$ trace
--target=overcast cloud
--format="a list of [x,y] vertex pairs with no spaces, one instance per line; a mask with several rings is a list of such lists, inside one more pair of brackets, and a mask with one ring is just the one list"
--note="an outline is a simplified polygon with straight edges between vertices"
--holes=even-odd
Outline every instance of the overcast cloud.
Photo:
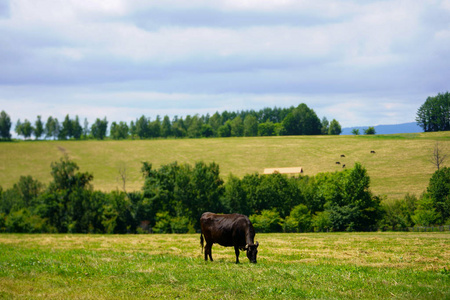
[[320,118],[337,119],[343,127],[362,125],[394,124],[414,121],[417,110],[427,97],[450,91],[450,0],[434,1],[376,1],[224,0],[220,1],[194,0],[147,1],[143,0],[0,0],[0,108],[9,114],[13,122],[26,119],[34,122],[39,114],[45,121],[49,115],[62,120],[66,114],[93,122],[97,118],[107,117],[108,121],[131,121],[144,115],[153,119],[158,115],[180,116],[269,107],[287,107],[305,103],[317,113]]

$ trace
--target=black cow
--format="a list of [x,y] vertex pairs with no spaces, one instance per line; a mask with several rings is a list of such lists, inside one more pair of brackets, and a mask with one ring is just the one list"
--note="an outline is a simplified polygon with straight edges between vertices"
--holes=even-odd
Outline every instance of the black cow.
[[203,243],[205,238],[206,243],[205,250],[205,259],[207,262],[209,256],[210,260],[213,261],[211,253],[212,245],[215,243],[227,247],[235,247],[236,263],[239,263],[239,250],[247,251],[247,256],[251,263],[256,263],[257,251],[259,244],[258,242],[254,243],[255,230],[247,216],[239,214],[216,214],[209,212],[204,212],[200,218],[201,232],[200,242],[203,250]]

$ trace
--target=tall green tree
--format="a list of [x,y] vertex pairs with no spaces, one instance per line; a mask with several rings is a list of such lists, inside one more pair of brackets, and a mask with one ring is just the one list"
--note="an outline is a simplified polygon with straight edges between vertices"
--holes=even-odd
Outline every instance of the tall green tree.
[[266,121],[266,122],[258,124],[258,135],[261,136],[275,136],[276,134],[276,127],[274,123],[270,121]]
[[93,179],[93,175],[89,173],[82,173],[78,172],[79,166],[66,155],[60,158],[59,162],[55,162],[51,163],[51,175],[53,180],[50,184],[49,189],[55,191],[71,191],[80,188],[84,189],[86,188],[90,188],[90,183]]
[[224,195],[223,198],[223,202],[225,213],[238,213],[243,214],[248,216],[252,213],[247,196],[247,192],[244,186],[243,181],[234,175],[230,174],[226,184],[225,185]]
[[231,121],[229,120],[227,121],[226,121],[224,125],[220,126],[218,129],[218,136],[221,137],[230,137],[231,135]]
[[239,115],[232,120],[231,121],[230,126],[231,124],[231,136],[238,137],[240,137],[244,135],[244,125],[241,117]]
[[433,97],[428,97],[425,102],[417,111],[416,121],[419,126],[423,128],[424,132],[445,131],[450,130],[450,96],[449,92],[442,94],[440,93]]
[[71,121],[72,123],[71,127],[72,129],[72,137],[78,140],[80,139],[83,133],[83,129],[80,123],[78,115],[76,115],[75,119]]
[[66,116],[63,122],[62,123],[61,129],[58,136],[60,140],[64,140],[69,139],[72,137],[73,137],[73,131],[72,126],[73,124],[68,114]]
[[111,124],[110,133],[110,137],[113,139],[117,140],[126,139],[128,138],[129,130],[128,126],[125,122],[121,121],[119,123],[113,122]]
[[316,194],[323,198],[324,206],[325,210],[329,212],[330,221],[334,230],[339,231],[347,230],[350,231],[365,231],[375,227],[381,217],[382,211],[380,199],[372,194],[370,190],[370,179],[365,168],[360,163],[356,163],[353,169],[347,169],[341,172],[329,173],[317,176],[316,181],[318,188]]
[[212,125],[206,124],[202,124],[200,131],[202,137],[212,137],[214,136],[214,132],[211,126]]
[[322,125],[321,132],[324,136],[325,135],[329,134],[329,129],[330,123],[326,117],[323,117],[322,121]]
[[187,130],[187,134],[189,138],[196,138],[201,137],[201,129],[203,124],[204,124],[202,119],[197,115],[192,116],[194,117],[187,116],[190,117],[186,119]]
[[450,168],[444,167],[436,171],[432,176],[429,182],[427,189],[427,193],[434,207],[441,217],[441,222],[442,222],[450,218]]
[[143,115],[137,120],[136,121],[136,132],[137,136],[141,139],[146,139],[150,137],[149,122],[149,120]]
[[82,133],[83,137],[83,139],[87,139],[90,133],[89,124],[88,120],[87,119],[86,117],[84,120]]
[[165,117],[164,115],[163,121],[161,127],[161,136],[166,138],[172,136],[172,125],[169,117],[166,115]]
[[11,132],[10,134],[11,126],[11,121],[10,117],[6,112],[2,110],[0,114],[0,139],[4,139],[9,140],[11,139]]
[[173,135],[177,138],[181,138],[186,136],[187,135],[186,126],[185,126],[183,118],[175,118],[173,121],[172,125],[172,129]]
[[159,114],[154,121],[149,122],[149,134],[151,138],[157,138],[161,136],[161,120]]
[[59,132],[60,134],[61,128],[62,128],[60,123],[58,119],[56,118],[54,118],[54,125],[53,138],[56,139],[59,137]]
[[44,127],[42,122],[41,117],[39,114],[35,123],[34,132],[36,139],[39,139],[42,135],[44,132]]
[[18,119],[15,125],[15,129],[14,129],[16,134],[19,136],[23,135],[23,128],[22,123],[20,119]]
[[333,119],[330,123],[328,133],[330,135],[340,135],[342,131],[342,130],[341,126],[337,120]]
[[42,195],[40,201],[42,205],[39,210],[40,216],[49,220],[51,224],[60,232],[75,232],[78,220],[77,215],[84,210],[82,206],[83,202],[90,202],[90,196],[84,192],[92,190],[91,182],[93,178],[93,174],[78,172],[79,168],[77,164],[69,159],[68,156],[60,157],[60,162],[53,162],[51,165],[51,173],[53,180],[49,185],[47,192]]
[[221,115],[217,112],[216,112],[209,118],[208,123],[212,128],[214,133],[214,136],[218,136],[218,131],[220,126],[223,125]]
[[282,122],[284,129],[284,135],[320,135],[321,133],[322,124],[320,120],[317,116],[314,110],[310,109],[306,104],[302,103],[290,113],[288,114]]
[[156,213],[168,212],[170,216],[175,217],[187,216],[198,228],[198,221],[202,213],[206,211],[214,211],[218,212],[223,211],[220,199],[223,193],[223,181],[219,175],[219,167],[216,163],[207,164],[200,162],[196,163],[194,168],[187,164],[181,164],[175,163],[161,166],[158,170],[153,170],[151,164],[147,163],[143,163],[142,172],[145,179],[143,191],[143,195],[144,199],[142,203],[141,210],[147,212],[140,215],[150,222],[153,227],[156,221]]
[[22,135],[26,139],[30,138],[33,132],[33,128],[31,124],[31,122],[26,119],[25,119],[23,123],[19,119],[16,124],[16,126],[15,130],[18,135]]
[[107,128],[108,124],[106,117],[102,120],[101,121],[98,117],[95,122],[91,127],[91,131],[92,135],[95,139],[102,140],[106,137]]
[[254,115],[250,115],[250,114],[246,116],[244,120],[244,136],[257,136],[258,134],[258,124],[257,119]]
[[51,116],[49,116],[45,125],[45,129],[44,130],[45,134],[45,138],[49,138],[57,136],[57,134],[55,134],[56,128],[55,119]]

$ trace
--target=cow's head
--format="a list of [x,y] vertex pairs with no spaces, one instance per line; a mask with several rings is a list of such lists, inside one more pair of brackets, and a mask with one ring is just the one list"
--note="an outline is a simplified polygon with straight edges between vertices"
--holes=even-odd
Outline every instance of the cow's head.
[[257,263],[257,254],[258,250],[257,249],[259,245],[259,244],[257,241],[256,244],[247,244],[244,250],[248,251],[247,252],[247,256],[251,263]]

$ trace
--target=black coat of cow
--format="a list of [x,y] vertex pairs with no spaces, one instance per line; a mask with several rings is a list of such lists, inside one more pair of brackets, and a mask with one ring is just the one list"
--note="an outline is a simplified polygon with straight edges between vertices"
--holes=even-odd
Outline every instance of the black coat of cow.
[[201,237],[200,237],[202,249],[204,240],[206,241],[205,252],[205,260],[207,261],[209,257],[212,262],[211,248],[214,243],[227,247],[235,247],[236,263],[239,263],[239,250],[247,251],[247,256],[252,264],[256,262],[258,242],[254,244],[255,231],[253,226],[247,216],[239,214],[216,214],[209,212],[204,212],[200,218],[201,232]]

